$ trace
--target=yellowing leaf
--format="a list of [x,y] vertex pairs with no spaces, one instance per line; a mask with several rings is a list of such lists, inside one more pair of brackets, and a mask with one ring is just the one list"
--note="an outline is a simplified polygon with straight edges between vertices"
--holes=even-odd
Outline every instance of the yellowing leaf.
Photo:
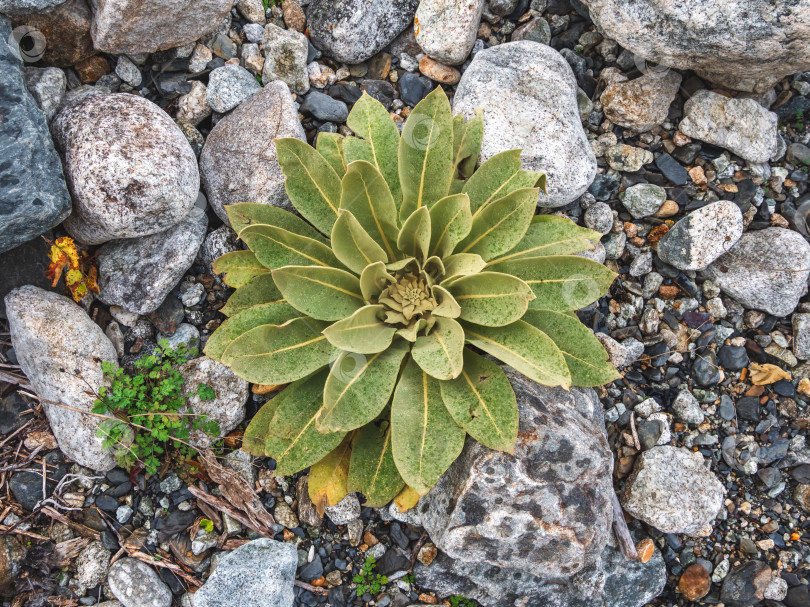
[[769,385],[784,379],[791,380],[791,374],[775,365],[767,363],[765,364],[750,364],[749,369],[751,380],[754,385]]
[[352,452],[350,440],[347,436],[337,448],[311,467],[308,483],[308,493],[319,515],[323,517],[325,513],[325,508],[336,505],[348,494],[347,483]]

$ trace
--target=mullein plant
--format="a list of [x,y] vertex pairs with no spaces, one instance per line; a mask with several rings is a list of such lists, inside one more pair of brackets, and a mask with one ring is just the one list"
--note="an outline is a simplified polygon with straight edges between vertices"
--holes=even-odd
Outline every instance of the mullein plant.
[[453,117],[447,95],[438,87],[412,110],[400,131],[383,106],[365,93],[354,106],[346,123],[357,136],[319,133],[316,149],[295,138],[276,139],[279,163],[286,177],[286,192],[300,216],[266,204],[242,203],[226,208],[232,227],[249,248],[219,257],[213,267],[235,291],[221,311],[228,317],[210,338],[204,352],[252,383],[288,386],[259,410],[245,432],[243,448],[251,454],[275,458],[279,475],[290,475],[311,466],[309,492],[318,509],[338,503],[348,492],[361,491],[370,507],[380,507],[399,495],[415,498],[426,493],[463,450],[466,435],[493,449],[513,454],[518,430],[517,400],[508,378],[493,357],[545,386],[599,386],[619,377],[602,346],[573,312],[604,296],[615,277],[604,265],[574,254],[591,249],[602,235],[556,215],[535,215],[538,192],[545,187],[545,174],[521,169],[520,150],[502,151],[476,168],[483,135],[483,117]]

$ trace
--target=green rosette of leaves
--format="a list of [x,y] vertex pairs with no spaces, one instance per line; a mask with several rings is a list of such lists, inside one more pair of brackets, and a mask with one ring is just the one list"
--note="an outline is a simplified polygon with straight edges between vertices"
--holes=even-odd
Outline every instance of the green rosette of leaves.
[[276,139],[279,163],[286,177],[286,193],[302,217],[266,204],[241,203],[227,208],[230,224],[250,249],[229,253],[215,261],[215,269],[235,291],[222,311],[228,317],[211,337],[204,351],[250,382],[266,385],[290,384],[259,411],[246,430],[243,448],[254,455],[275,458],[280,476],[310,468],[309,492],[319,509],[339,502],[348,492],[361,491],[370,506],[383,506],[403,491],[424,495],[460,454],[467,434],[490,448],[513,453],[518,430],[517,400],[505,373],[484,352],[545,386],[598,386],[618,378],[601,344],[573,313],[605,294],[616,275],[599,263],[574,254],[591,249],[601,235],[555,215],[535,215],[538,188],[545,188],[545,174],[521,169],[520,150],[502,151],[477,167],[483,132],[483,117],[453,117],[447,97],[439,87],[412,110],[400,131],[382,105],[364,93],[347,118],[355,137],[320,132],[316,149],[297,139]]

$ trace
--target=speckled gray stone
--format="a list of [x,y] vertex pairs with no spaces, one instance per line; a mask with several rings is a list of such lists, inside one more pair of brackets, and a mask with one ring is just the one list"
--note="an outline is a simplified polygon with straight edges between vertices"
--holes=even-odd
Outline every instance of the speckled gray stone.
[[657,251],[659,258],[665,262],[681,270],[703,270],[721,255],[729,251],[741,237],[744,229],[742,212],[736,204],[730,201],[718,201],[696,210],[678,221],[659,241]]
[[624,76],[614,76],[600,97],[606,117],[612,122],[637,133],[646,131],[666,121],[670,105],[678,93],[682,77],[676,72],[669,70],[664,72],[650,72],[630,81]]
[[797,306],[800,298],[807,292],[807,281],[810,274],[810,244],[797,232],[782,228],[772,227],[762,230],[746,232],[729,252],[720,257],[704,270],[704,275],[720,287],[723,292],[740,302],[745,308],[761,310],[778,317],[788,316]]
[[545,45],[525,40],[495,46],[477,53],[459,82],[453,102],[453,112],[471,119],[478,108],[482,108],[485,128],[481,152],[481,163],[500,152],[511,149],[522,149],[523,169],[547,172],[548,194],[539,194],[538,205],[548,207],[560,207],[576,199],[587,190],[596,173],[596,159],[582,128],[577,101],[577,84],[570,66],[557,51]]
[[569,391],[541,386],[507,368],[506,372],[516,392],[520,418],[520,428],[514,456],[489,449],[472,440],[468,441],[462,454],[416,507],[424,527],[437,547],[456,559],[513,568],[540,577],[570,576],[597,560],[609,538],[612,513],[612,458],[605,434],[602,407],[593,390],[573,388]]
[[261,90],[217,123],[208,136],[200,156],[200,171],[203,185],[211,207],[224,222],[229,225],[223,206],[247,201],[270,204],[292,210],[284,188],[284,176],[278,163],[274,140],[279,137],[296,137],[305,141],[305,133],[298,119],[298,113],[287,85],[279,80],[266,84]]
[[24,67],[24,75],[27,88],[49,121],[54,116],[66,92],[67,80],[64,70],[54,67],[40,68],[32,67]]
[[344,525],[359,518],[361,510],[359,501],[355,493],[350,493],[335,505],[325,508],[326,516],[336,525]]
[[639,0],[630,4],[622,0],[583,0],[597,28],[608,37],[641,58],[666,66],[697,71],[700,76],[734,89],[764,92],[785,76],[810,69],[810,7],[804,0],[736,0],[730,4],[724,0]]
[[233,4],[233,0],[197,0],[190,11],[188,3],[166,2],[162,0],[96,0],[91,32],[96,50],[114,54],[152,53],[156,51],[183,46],[194,42],[204,35],[216,29],[227,16]]
[[725,496],[724,486],[707,466],[707,462],[701,454],[682,447],[667,446],[654,447],[641,453],[636,461],[634,470],[627,482],[622,504],[626,512],[665,533],[696,534],[702,531],[713,522],[722,507]]
[[215,112],[225,113],[234,108],[260,90],[261,86],[254,76],[246,69],[238,65],[228,65],[215,69],[209,74],[207,92],[207,102]]
[[662,187],[652,184],[647,183],[633,185],[620,194],[619,197],[622,203],[632,216],[637,219],[647,217],[657,212],[666,200],[666,191]]
[[0,253],[34,238],[59,223],[70,213],[71,203],[58,155],[54,149],[48,129],[46,117],[26,88],[22,62],[8,42],[12,31],[8,21],[0,15]]
[[12,16],[39,13],[47,13],[53,10],[66,0],[0,0],[0,14]]
[[291,607],[294,602],[294,582],[298,558],[296,549],[292,544],[284,543],[269,539],[263,538],[249,542],[226,554],[206,582],[194,595],[194,607]]
[[307,68],[308,45],[307,38],[301,33],[291,30],[285,30],[271,23],[265,26],[263,37],[263,47],[265,58],[262,73],[262,80],[266,84],[272,81],[279,80],[287,84],[292,92],[303,95],[309,91],[310,83]]
[[[67,297],[32,286],[23,286],[6,295],[5,302],[13,346],[22,369],[32,385],[34,392],[42,398],[88,412],[92,410],[95,398],[87,393],[88,389],[97,390],[103,383],[101,361],[117,364],[117,354],[115,348],[99,326],[93,322],[82,308]],[[111,453],[102,447],[102,440],[96,436],[98,419],[60,406],[42,403],[52,431],[64,453],[81,465],[96,470],[107,471],[117,464]]]
[[448,65],[459,65],[466,59],[475,43],[476,35],[485,0],[421,0],[415,16],[418,21],[418,26],[415,30],[416,40],[425,53],[439,62]]
[[98,244],[117,238],[130,238],[155,234],[175,225],[188,214],[199,193],[199,175],[194,152],[180,129],[162,109],[144,98],[124,93],[84,96],[65,106],[55,117],[51,128],[57,148],[62,156],[68,184],[73,200],[73,212],[63,225],[73,237],[86,244]]
[[307,23],[312,44],[317,48],[340,62],[351,64],[361,63],[376,54],[396,38],[398,34],[413,22],[418,0],[314,0],[308,5],[307,16]]
[[122,558],[114,563],[110,568],[108,582],[113,595],[126,607],[171,607],[172,594],[169,588],[160,578],[153,568],[141,561],[131,558]]
[[690,137],[720,146],[747,160],[759,163],[766,162],[776,154],[779,144],[779,137],[777,128],[778,118],[776,114],[767,110],[754,100],[746,98],[731,98],[706,90],[700,90],[684,103],[684,117],[679,126],[680,131]]

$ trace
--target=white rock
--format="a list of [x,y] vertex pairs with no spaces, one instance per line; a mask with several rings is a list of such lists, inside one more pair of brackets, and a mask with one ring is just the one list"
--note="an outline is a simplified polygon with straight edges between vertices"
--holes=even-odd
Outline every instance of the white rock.
[[209,81],[207,89],[207,99],[209,104],[214,111],[222,113],[228,112],[249,98],[262,88],[253,75],[246,69],[238,65],[227,65],[220,68],[214,69],[209,75]]
[[172,594],[169,588],[160,578],[153,568],[141,561],[131,558],[122,558],[114,563],[110,568],[108,581],[112,594],[126,607],[171,607]]
[[272,81],[280,80],[288,85],[291,91],[297,94],[306,94],[309,90],[310,86],[307,68],[308,44],[306,36],[296,31],[283,29],[273,24],[268,24],[265,28],[263,38],[263,44],[265,59],[262,75],[262,79],[265,85]]
[[[670,105],[678,93],[682,77],[672,70],[663,72],[649,72],[629,82],[624,75],[614,75],[600,97],[606,117],[612,122],[637,133],[647,131],[666,121]],[[608,68],[604,73],[614,68]]]
[[108,573],[111,554],[100,541],[93,541],[80,551],[75,561],[77,573],[77,581],[79,585],[88,588],[94,588],[105,581]]
[[676,397],[672,404],[672,408],[676,416],[683,421],[689,424],[698,425],[702,423],[704,419],[704,414],[696,398],[687,390],[682,390]]
[[141,71],[137,67],[127,56],[123,55],[118,58],[115,69],[115,73],[125,82],[131,86],[136,87],[140,86],[142,79]]
[[[23,286],[6,295],[5,302],[13,346],[22,369],[31,383],[34,391],[41,398],[90,413],[94,405],[95,397],[87,394],[88,390],[98,390],[104,383],[101,365],[103,361],[117,364],[116,350],[101,328],[90,319],[82,308],[66,297],[32,286]],[[96,436],[98,418],[44,402],[43,408],[61,450],[80,465],[96,470],[107,471],[117,464],[110,451],[103,448],[101,439]]]
[[206,85],[199,81],[195,80],[191,83],[191,91],[178,99],[178,110],[175,118],[180,122],[185,122],[195,126],[211,115],[212,109],[208,102]]
[[455,94],[453,111],[470,119],[478,107],[483,109],[485,131],[481,152],[481,163],[501,151],[522,148],[523,169],[543,171],[547,174],[548,194],[539,194],[538,205],[546,207],[562,206],[576,199],[587,190],[596,173],[596,160],[581,125],[577,103],[577,84],[571,68],[559,53],[550,47],[529,40],[495,46],[479,52],[463,75]]
[[340,502],[333,506],[330,506],[325,509],[326,514],[334,525],[343,525],[359,518],[361,509],[359,501],[355,493],[350,493],[343,498]]
[[418,25],[415,29],[415,37],[420,46],[430,57],[446,65],[458,65],[464,62],[473,47],[485,0],[422,0],[417,9],[415,18]]

